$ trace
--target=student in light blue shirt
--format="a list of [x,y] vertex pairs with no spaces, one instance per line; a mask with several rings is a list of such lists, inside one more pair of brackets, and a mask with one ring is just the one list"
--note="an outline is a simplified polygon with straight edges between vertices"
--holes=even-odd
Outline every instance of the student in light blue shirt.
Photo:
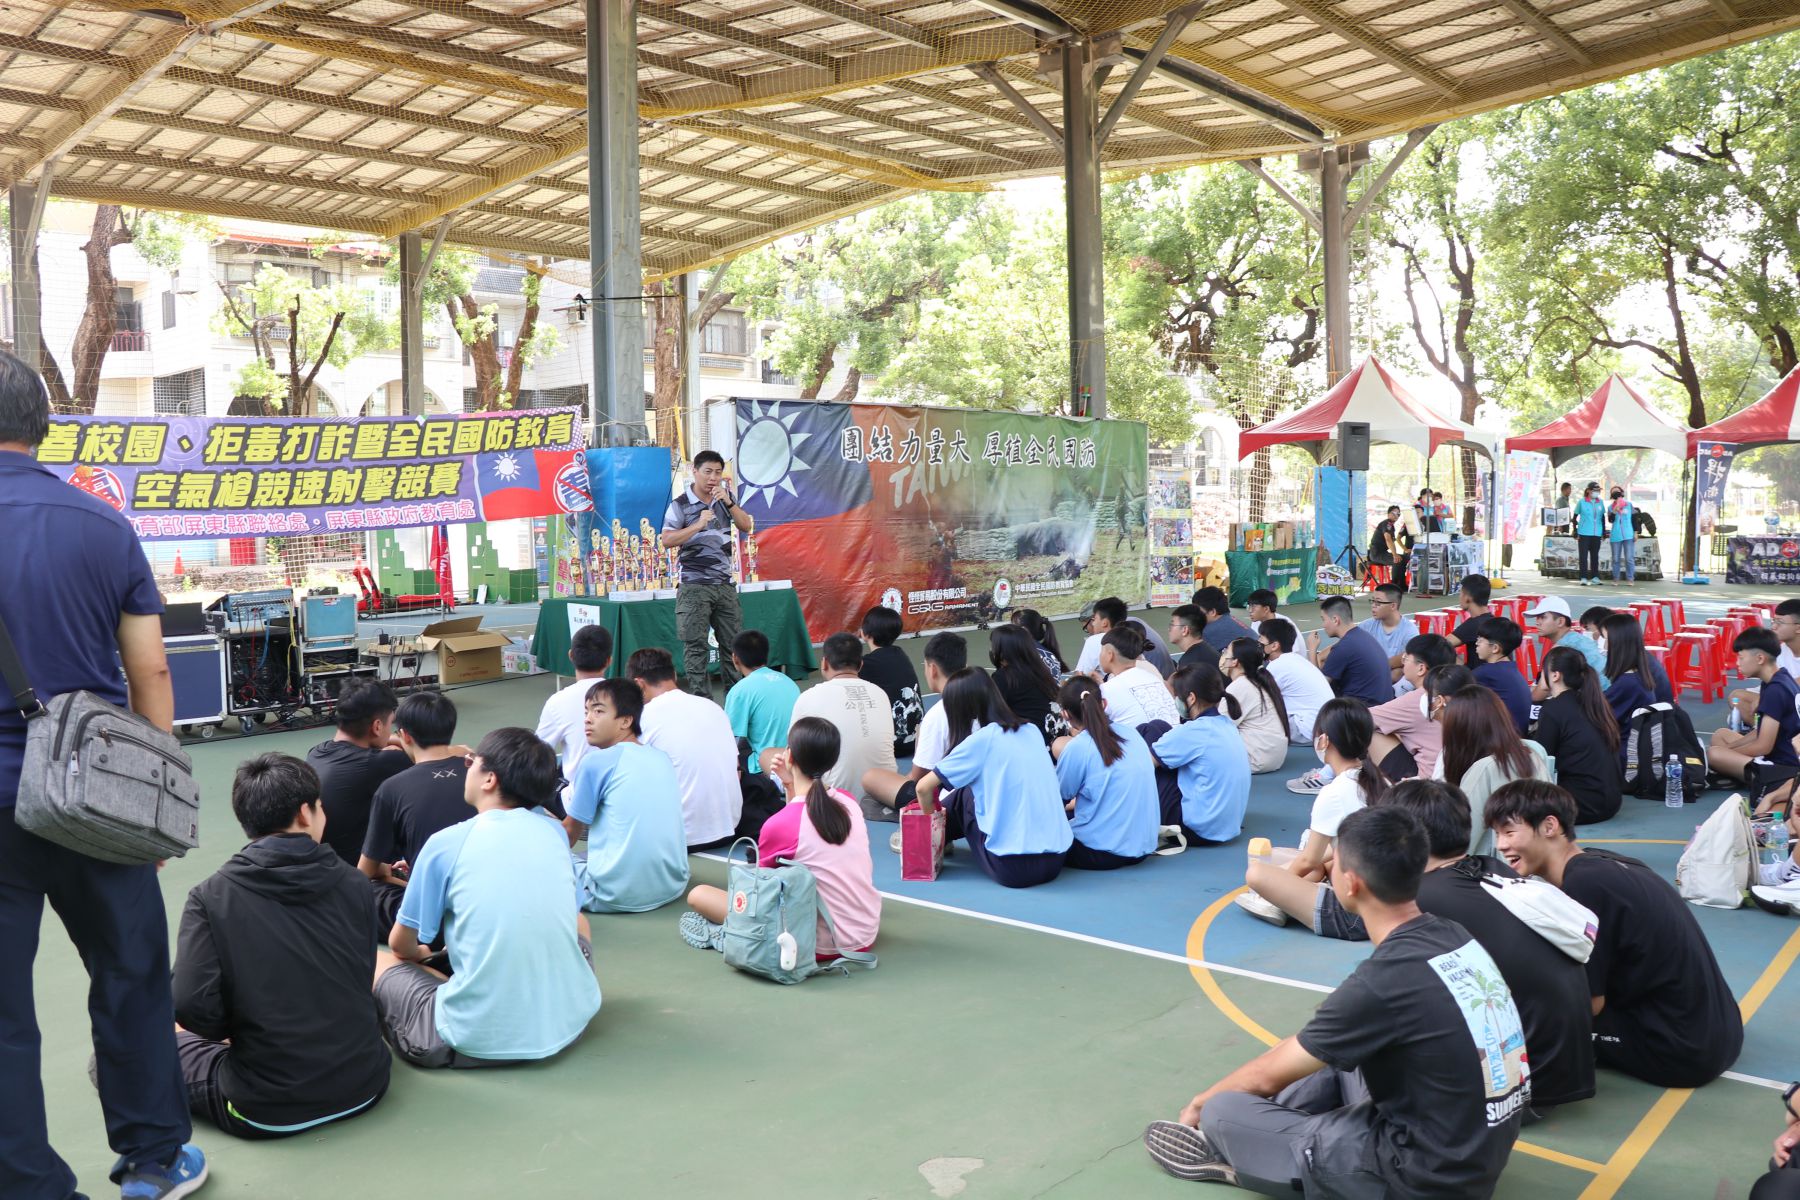
[[964,839],[977,866],[1002,886],[1021,888],[1049,882],[1060,873],[1073,838],[1063,804],[1058,776],[1039,732],[1009,709],[985,670],[964,667],[947,681],[942,695],[953,748],[916,785],[916,799],[928,814],[945,790],[946,837]]
[[589,851],[577,869],[583,892],[581,907],[590,912],[644,912],[682,896],[690,877],[679,785],[672,761],[662,750],[639,743],[642,690],[629,679],[600,680],[590,689],[586,713],[586,736],[593,749],[583,757],[573,782],[564,823],[572,844],[586,836]]
[[764,772],[764,752],[785,748],[794,706],[800,695],[798,685],[786,675],[767,666],[770,650],[767,635],[755,630],[745,630],[734,639],[730,651],[735,666],[741,678],[727,693],[724,708],[734,736],[747,742],[749,747],[748,772],[754,774]]
[[1099,685],[1086,677],[1074,676],[1063,684],[1057,701],[1075,735],[1055,740],[1056,774],[1070,814],[1073,840],[1064,863],[1071,868],[1106,870],[1137,863],[1156,849],[1159,828],[1160,806],[1154,761],[1145,742],[1133,728],[1109,721]]
[[1223,679],[1217,669],[1202,663],[1180,668],[1169,683],[1186,717],[1182,724],[1162,735],[1152,746],[1156,762],[1176,771],[1180,786],[1179,809],[1172,811],[1166,806],[1161,818],[1164,825],[1183,825],[1189,840],[1215,844],[1231,841],[1241,834],[1252,774],[1248,752],[1234,720],[1239,716],[1236,698],[1226,694]]
[[[551,1057],[577,1039],[601,1005],[601,995],[590,962],[585,920],[577,910],[578,887],[565,836],[555,823],[531,809],[553,802],[560,778],[556,753],[528,729],[502,728],[487,735],[469,759],[464,793],[477,815],[430,837],[415,864],[387,951],[378,952],[373,996],[384,1034],[401,1058],[423,1067],[472,1066]],[[428,944],[442,933],[453,974],[449,979],[426,965]]]
[[[1550,645],[1570,648],[1580,653],[1595,673],[1603,691],[1611,684],[1606,673],[1606,658],[1592,638],[1574,627],[1574,618],[1567,601],[1558,596],[1543,596],[1525,613],[1526,617],[1535,621],[1537,633]],[[1541,678],[1532,684],[1532,701],[1541,704],[1550,694]]]

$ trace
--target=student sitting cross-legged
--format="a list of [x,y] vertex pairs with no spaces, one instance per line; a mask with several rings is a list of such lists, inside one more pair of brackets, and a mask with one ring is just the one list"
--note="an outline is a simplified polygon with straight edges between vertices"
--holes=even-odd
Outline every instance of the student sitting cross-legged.
[[1379,806],[1347,815],[1337,833],[1337,863],[1330,882],[1344,910],[1359,917],[1376,948],[1318,1008],[1304,1028],[1194,1098],[1174,1121],[1156,1121],[1145,1132],[1146,1147],[1157,1164],[1176,1178],[1231,1184],[1262,1195],[1413,1200],[1480,1200],[1493,1194],[1531,1100],[1534,1080],[1520,1016],[1503,974],[1483,946],[1455,921],[1423,912],[1416,900],[1429,856],[1426,835],[1410,812]]
[[474,816],[464,797],[465,765],[462,754],[451,749],[458,715],[454,703],[440,692],[429,690],[415,693],[402,700],[392,722],[396,735],[413,765],[379,784],[374,794],[358,869],[373,882],[379,930],[390,930],[403,898],[407,872],[428,839],[437,832]]
[[1245,879],[1248,890],[1236,898],[1237,905],[1257,918],[1279,925],[1296,918],[1319,935],[1351,941],[1368,940],[1368,934],[1357,912],[1345,908],[1329,877],[1333,844],[1344,818],[1378,799],[1387,786],[1379,768],[1367,761],[1375,728],[1367,705],[1354,697],[1338,697],[1326,703],[1319,712],[1313,746],[1321,761],[1333,770],[1333,777],[1314,796],[1306,834],[1299,852],[1280,850],[1268,857],[1251,858]]
[[[762,825],[757,841],[759,866],[772,867],[787,859],[806,867],[813,874],[824,913],[830,914],[830,926],[822,913],[816,933],[816,955],[821,963],[839,957],[839,946],[866,951],[876,943],[881,913],[881,898],[875,887],[867,824],[860,805],[848,792],[828,787],[825,781],[841,754],[841,736],[835,724],[820,717],[801,717],[788,729],[788,746],[774,755],[769,768],[781,776],[789,802]],[[698,949],[721,949],[728,897],[721,888],[699,884],[687,896],[692,911],[683,915],[680,925],[683,938]]]
[[583,910],[600,913],[644,912],[678,899],[690,879],[679,784],[673,764],[664,752],[639,741],[643,692],[629,679],[608,679],[590,685],[584,731],[591,749],[582,759],[571,787],[565,824],[572,844],[586,836],[588,850],[578,869]]
[[1157,848],[1160,806],[1155,765],[1147,745],[1134,728],[1110,721],[1099,685],[1085,676],[1073,676],[1061,686],[1057,701],[1074,735],[1057,739],[1053,747],[1057,776],[1070,815],[1073,838],[1064,863],[1071,868],[1106,870],[1138,863]]
[[1005,887],[1028,887],[1052,881],[1060,872],[1072,838],[1056,772],[1039,733],[1009,709],[986,673],[978,668],[965,668],[949,678],[942,694],[952,748],[915,786],[917,801],[928,815],[942,798],[947,815],[946,838],[965,839],[977,867]]
[[1494,834],[1498,851],[1518,873],[1540,876],[1595,913],[1598,933],[1586,968],[1593,1015],[1593,1044],[1597,1063],[1663,1087],[1699,1087],[1731,1068],[1743,1045],[1742,1015],[1691,907],[1660,874],[1642,862],[1604,850],[1585,849],[1576,842],[1576,804],[1565,790],[1544,780],[1520,780],[1498,788],[1486,802],[1483,819]]
[[[551,1057],[578,1038],[602,1002],[578,905],[580,895],[566,837],[556,821],[532,809],[554,801],[560,780],[556,753],[528,729],[500,728],[488,734],[468,760],[464,795],[477,815],[431,837],[415,862],[398,918],[375,965],[374,994],[384,1033],[400,1057],[422,1067],[468,1067]],[[425,946],[442,932],[452,976],[423,965]]]
[[[1179,667],[1169,685],[1184,718],[1182,724],[1159,734],[1151,746],[1156,765],[1162,767],[1161,812],[1163,826],[1181,825],[1189,841],[1216,844],[1231,841],[1241,833],[1251,779],[1251,762],[1243,737],[1233,720],[1240,715],[1236,698],[1226,693],[1221,672],[1206,663]],[[1168,771],[1173,771],[1175,787],[1168,786]]]
[[233,782],[231,807],[250,842],[190,892],[180,926],[173,980],[178,1052],[191,1110],[230,1134],[246,1138],[280,1138],[366,1111],[380,1100],[388,1085],[390,1061],[368,989],[378,935],[366,880],[321,841],[326,822],[317,773],[301,759],[266,753],[240,764]]

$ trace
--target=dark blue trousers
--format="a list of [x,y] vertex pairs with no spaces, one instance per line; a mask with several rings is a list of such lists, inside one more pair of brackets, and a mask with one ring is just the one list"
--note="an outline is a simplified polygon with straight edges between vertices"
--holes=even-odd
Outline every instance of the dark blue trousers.
[[46,899],[79,952],[90,978],[88,1001],[100,1096],[111,1148],[120,1156],[111,1177],[116,1181],[130,1165],[168,1164],[192,1134],[185,1089],[176,1053],[167,924],[155,867],[105,864],[18,830],[11,805],[0,809],[0,1098],[0,1196],[10,1200],[64,1200],[77,1189],[74,1173],[49,1144],[41,1079],[41,1040],[35,1012],[32,971]]

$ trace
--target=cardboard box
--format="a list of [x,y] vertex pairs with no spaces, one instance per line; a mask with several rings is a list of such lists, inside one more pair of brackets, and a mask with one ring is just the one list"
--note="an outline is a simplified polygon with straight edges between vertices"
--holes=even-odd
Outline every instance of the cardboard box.
[[435,673],[442,685],[500,679],[504,673],[502,650],[510,644],[507,637],[497,632],[480,630],[481,616],[442,620],[427,626],[418,637],[420,648],[437,659]]
[[1194,562],[1194,589],[1210,586],[1225,587],[1228,581],[1225,560],[1197,556]]
[[1280,521],[1275,524],[1273,548],[1277,550],[1287,550],[1295,548],[1296,529],[1294,521]]

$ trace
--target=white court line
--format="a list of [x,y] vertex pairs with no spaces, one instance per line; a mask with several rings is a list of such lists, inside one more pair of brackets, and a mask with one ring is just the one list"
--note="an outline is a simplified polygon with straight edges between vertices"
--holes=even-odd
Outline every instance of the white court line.
[[1788,1084],[1784,1082],[1733,1071],[1724,1071],[1722,1077],[1741,1082],[1778,1091],[1785,1091]]
[[[1328,995],[1336,989],[1328,986],[1211,962],[1169,952],[1164,952],[1100,937],[884,891],[878,891],[884,899],[1010,927],[1028,930],[1082,943],[1118,950],[1136,955]],[[713,852],[705,852],[695,856],[722,862],[729,861]]]

